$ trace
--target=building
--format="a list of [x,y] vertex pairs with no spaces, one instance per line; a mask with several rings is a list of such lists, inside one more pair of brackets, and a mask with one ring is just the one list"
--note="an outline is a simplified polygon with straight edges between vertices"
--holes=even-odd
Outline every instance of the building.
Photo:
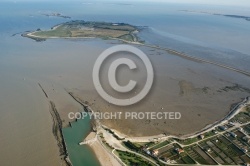
[[230,135],[235,138],[238,136],[233,132],[230,132]]
[[159,151],[157,150],[153,150],[152,153],[152,155],[156,157],[157,155],[158,157]]
[[183,153],[185,151],[183,149],[177,148],[174,150],[179,154]]
[[243,151],[241,152],[247,153],[248,151],[248,150],[244,148],[240,149]]
[[212,130],[213,133],[217,134],[219,133],[215,130]]
[[149,155],[151,155],[151,152],[148,150],[144,151]]
[[149,155],[151,155],[151,152],[147,149],[149,148],[143,147],[143,151]]
[[206,153],[207,152],[211,152],[211,150],[208,146],[207,148],[205,148]]
[[206,137],[202,134],[200,135],[199,136],[200,139],[204,139]]
[[220,129],[224,131],[228,129],[226,126],[219,126],[219,130]]
[[242,138],[245,142],[249,143],[250,141],[250,139],[246,136]]

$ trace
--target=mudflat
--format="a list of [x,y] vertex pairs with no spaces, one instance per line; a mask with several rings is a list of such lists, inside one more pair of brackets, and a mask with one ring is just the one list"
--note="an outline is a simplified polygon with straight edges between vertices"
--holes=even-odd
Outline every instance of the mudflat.
[[[155,81],[150,93],[143,101],[134,105],[127,107],[120,107],[109,104],[98,96],[93,87],[90,88],[72,89],[72,92],[92,107],[95,111],[112,112],[123,112],[127,111],[140,112],[149,112],[153,111],[157,112],[161,111],[172,112],[180,112],[182,116],[180,120],[150,120],[126,119],[118,120],[103,120],[102,123],[109,127],[131,136],[141,136],[156,135],[164,133],[178,136],[192,133],[202,129],[202,128],[219,120],[226,116],[230,111],[232,104],[239,102],[243,98],[249,95],[250,91],[248,87],[250,80],[248,76],[216,66],[210,64],[202,63],[175,56],[163,51],[151,50],[146,47],[140,47],[150,58],[154,67],[155,73]],[[129,72],[124,74],[120,81],[124,83],[128,79],[137,77],[142,80],[145,79],[144,74],[135,76]],[[91,85],[91,81],[86,84]],[[113,91],[106,86],[108,90]]]
[[[115,44],[122,44],[118,41],[104,41],[96,39],[90,39],[83,42],[68,41],[62,40],[49,40],[45,42],[48,49],[52,49],[53,45],[63,45],[69,49],[61,51],[54,51],[47,55],[39,56],[42,63],[36,66],[33,72],[37,72],[36,70],[43,71],[43,85],[48,94],[55,103],[65,126],[69,123],[68,113],[72,111],[75,112],[82,110],[72,106],[73,99],[66,92],[71,92],[92,107],[94,111],[111,112],[132,111],[137,112],[141,111],[145,112],[154,111],[180,112],[183,117],[179,120],[108,120],[101,121],[103,124],[109,127],[131,136],[144,136],[161,134],[163,133],[175,135],[180,135],[189,134],[199,130],[208,125],[225,117],[230,110],[232,104],[239,102],[243,98],[249,95],[249,91],[248,86],[250,81],[249,77],[240,73],[226,69],[210,64],[194,61],[174,55],[162,50],[157,50],[143,46],[136,46],[145,52],[149,57],[154,67],[155,73],[155,82],[148,96],[140,102],[134,105],[127,107],[120,107],[109,104],[98,95],[93,85],[92,78],[92,71],[95,61],[103,50]],[[139,85],[143,85],[146,73],[141,69],[142,73],[131,73],[128,71],[120,73],[122,76],[118,78],[121,83],[125,83],[130,79],[138,80]],[[105,88],[112,93],[111,89],[106,82]],[[143,64],[138,67],[143,69]],[[51,60],[47,64],[47,58]],[[107,68],[104,67],[104,75]],[[73,55],[71,50],[75,50]],[[139,93],[140,88],[136,89]]]

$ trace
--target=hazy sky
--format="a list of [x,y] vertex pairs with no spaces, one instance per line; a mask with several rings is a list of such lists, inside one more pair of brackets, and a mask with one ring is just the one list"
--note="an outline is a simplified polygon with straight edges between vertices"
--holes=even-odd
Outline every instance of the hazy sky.
[[[188,3],[203,4],[207,4],[222,5],[239,6],[250,7],[250,0],[94,0],[97,1],[113,1],[118,2],[139,1],[143,2],[144,1],[150,1],[157,2],[155,1],[162,2],[181,3]],[[32,2],[39,1],[63,1],[61,0],[12,0],[13,2],[28,1],[34,1]],[[81,1],[84,2],[91,2],[91,0],[83,0]],[[12,1],[10,0],[2,0],[5,1]],[[82,0],[74,0],[75,1],[80,1]],[[72,1],[72,0],[68,0],[68,1]]]
[[[215,4],[230,5],[241,5],[239,6],[243,5],[242,6],[246,5],[250,5],[250,1],[248,0],[179,0],[173,1],[175,0],[170,0],[168,1],[178,2],[176,1],[181,2],[197,3],[211,4]],[[167,1],[169,0],[165,0]]]
[[[180,3],[189,3],[202,4],[206,4],[223,5],[230,5],[235,6],[235,5],[239,6],[243,6],[247,7],[246,6],[250,7],[250,0],[136,0],[139,1],[156,1],[163,2]],[[125,1],[127,0],[123,0]]]

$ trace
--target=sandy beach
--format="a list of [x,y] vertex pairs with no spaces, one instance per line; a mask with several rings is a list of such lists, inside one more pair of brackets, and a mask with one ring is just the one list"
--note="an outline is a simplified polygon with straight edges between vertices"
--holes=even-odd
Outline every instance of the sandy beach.
[[[89,146],[93,151],[98,159],[102,166],[120,166],[121,164],[115,159],[113,155],[107,151],[99,141],[100,140],[98,140],[94,142],[89,145]],[[93,132],[91,132],[85,139],[85,140],[89,140],[94,138],[96,134]]]

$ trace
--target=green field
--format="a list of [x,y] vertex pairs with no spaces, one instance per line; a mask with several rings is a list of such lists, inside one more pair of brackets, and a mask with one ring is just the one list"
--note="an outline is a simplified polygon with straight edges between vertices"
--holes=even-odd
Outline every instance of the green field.
[[131,166],[135,165],[142,166],[154,166],[154,164],[139,156],[135,154],[131,153],[118,150],[115,151],[118,153],[119,157],[126,165]]
[[43,30],[37,29],[39,30],[23,35],[26,37],[39,40],[39,39],[58,38],[92,38],[113,39],[111,38],[121,39],[125,41],[133,42],[137,42],[138,40],[135,33],[139,30],[134,26],[128,24],[122,23],[118,23],[114,24],[114,23],[100,22],[96,22],[74,21],[70,21],[56,26],[50,30]]
[[151,148],[150,149],[150,150],[154,150],[160,148],[169,144],[171,142],[167,141],[164,141],[156,145]]

